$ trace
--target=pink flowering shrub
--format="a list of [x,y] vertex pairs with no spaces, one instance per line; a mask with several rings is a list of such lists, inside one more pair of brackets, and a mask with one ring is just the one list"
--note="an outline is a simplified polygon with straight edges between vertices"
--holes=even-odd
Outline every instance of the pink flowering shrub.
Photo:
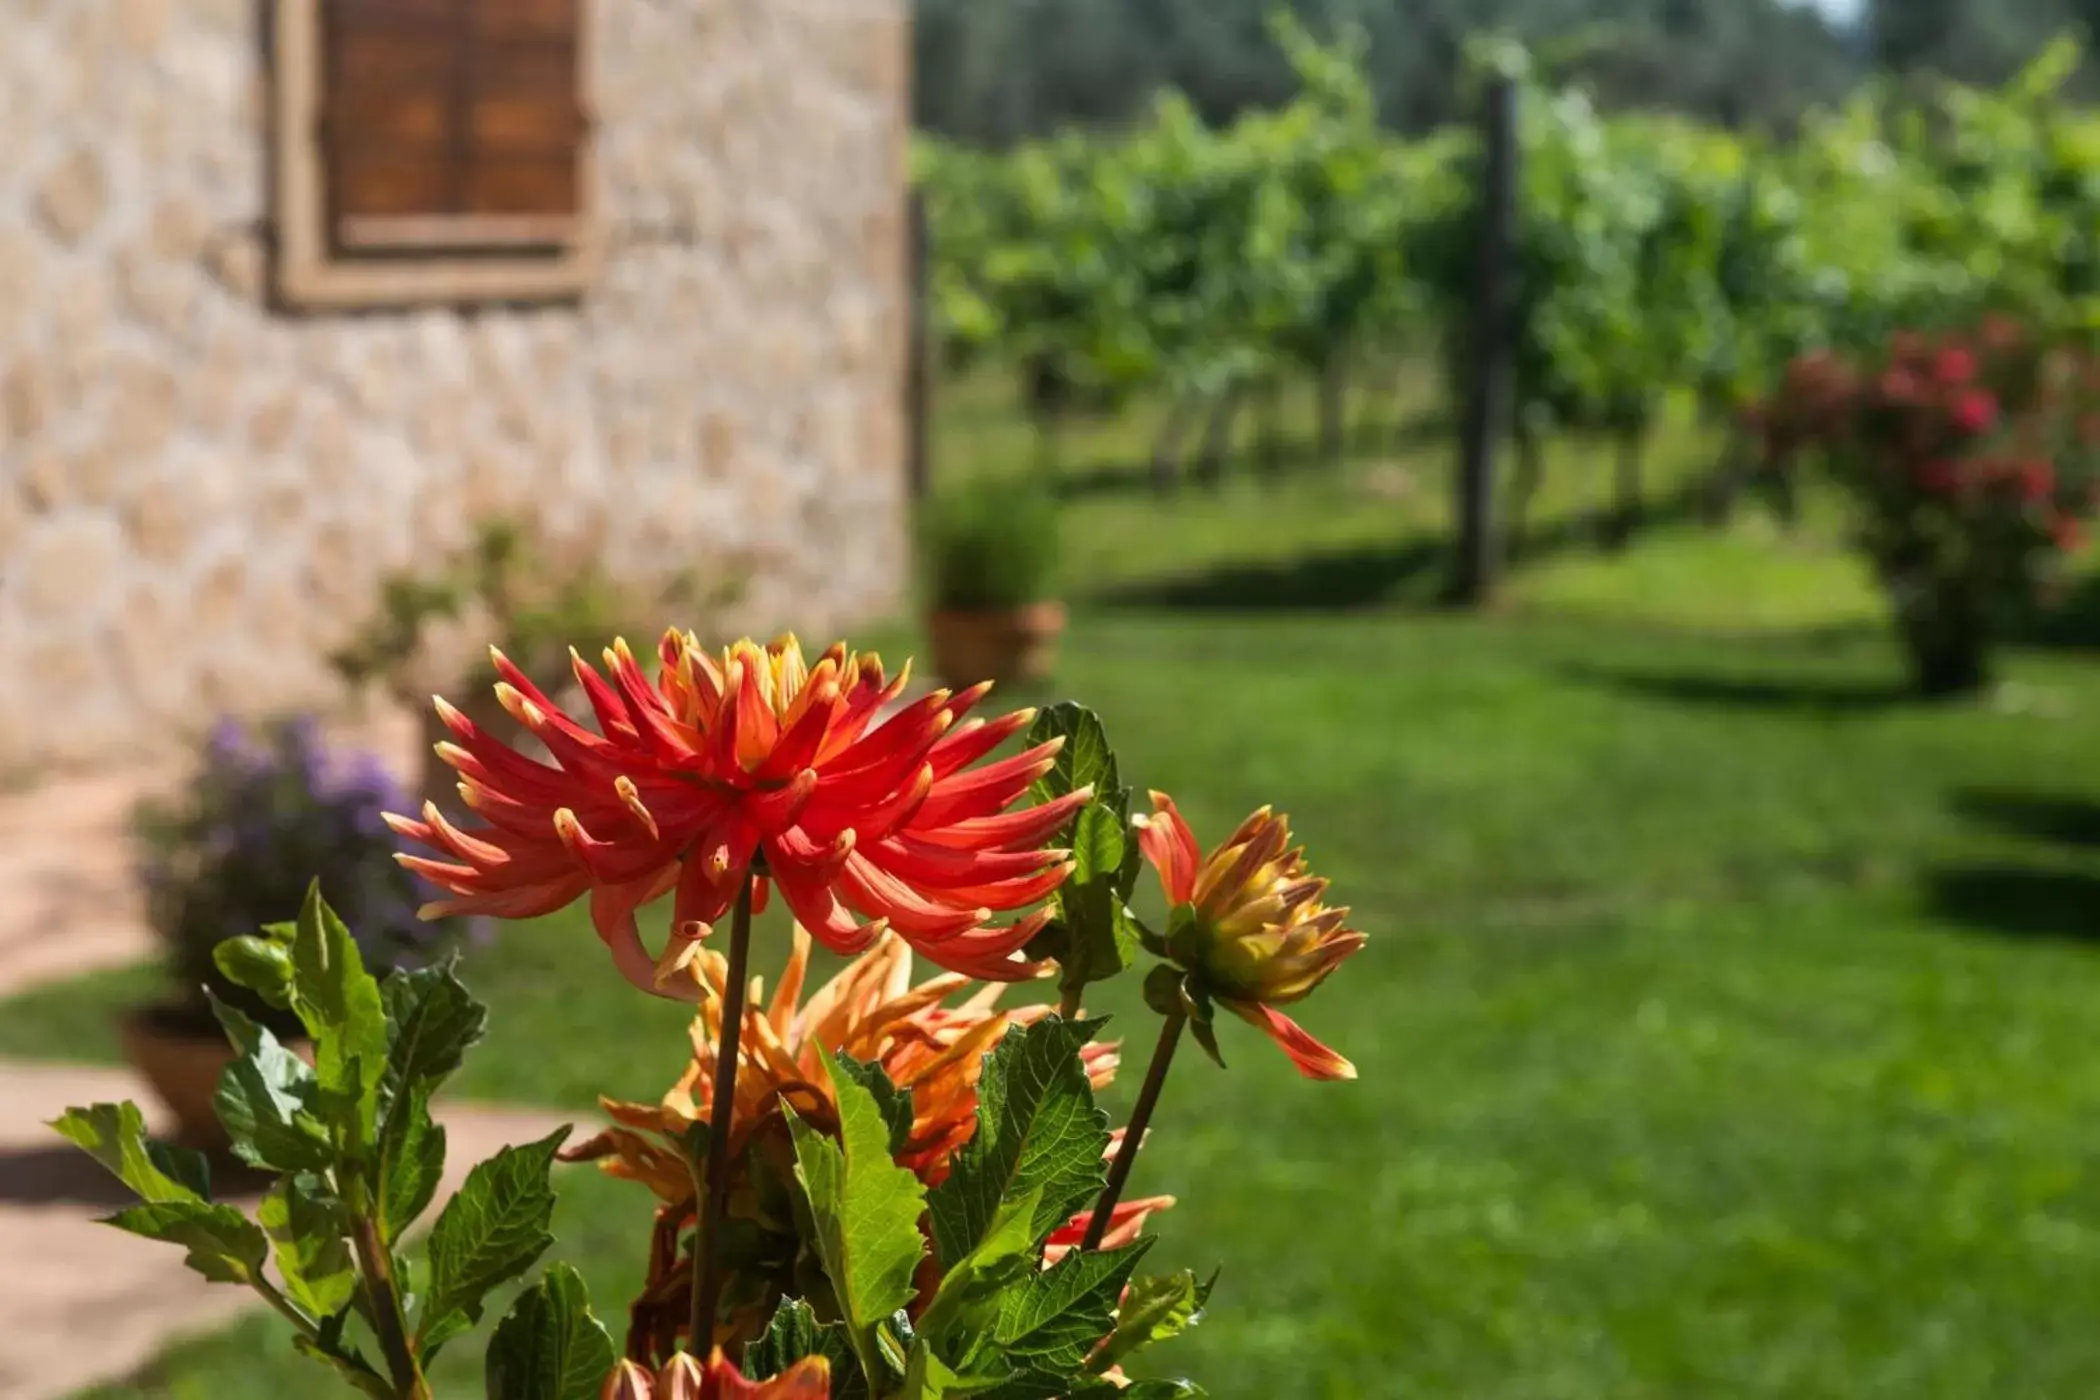
[[1990,648],[2010,618],[2047,597],[2067,555],[2080,548],[2095,505],[2095,465],[2100,462],[2100,360],[2029,333],[2014,322],[1991,317],[1971,335],[1898,335],[1877,355],[1848,358],[1821,351],[1796,360],[1759,418],[1769,459],[1779,467],[1819,466],[1852,502],[1855,536],[1887,591],[1920,691],[1941,695],[1978,689],[1987,679]]

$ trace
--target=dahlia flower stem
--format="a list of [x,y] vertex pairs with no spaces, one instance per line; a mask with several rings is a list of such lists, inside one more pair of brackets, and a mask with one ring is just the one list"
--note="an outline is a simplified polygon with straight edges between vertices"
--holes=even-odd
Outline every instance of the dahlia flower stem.
[[1081,984],[1065,987],[1060,995],[1059,1016],[1066,1021],[1076,1020],[1081,1013],[1085,987]]
[[723,1281],[718,1253],[730,1178],[730,1147],[740,1055],[741,1030],[747,996],[747,971],[755,874],[746,873],[733,911],[720,1036],[717,1051],[713,1101],[710,1113],[705,1183],[696,1239],[688,1350],[705,1358],[714,1346],[714,1327]]
[[1111,1216],[1125,1188],[1169,1071],[1188,1017],[1179,1011],[1167,1016],[1120,1148],[1110,1168],[1104,1190],[1093,1212],[1081,1249],[1089,1253],[1099,1249],[1110,1224]]
[[354,1222],[352,1244],[367,1290],[373,1328],[387,1362],[394,1393],[400,1400],[431,1400],[432,1392],[423,1374],[405,1328],[401,1297],[392,1274],[390,1257],[375,1220],[369,1214],[358,1211]]

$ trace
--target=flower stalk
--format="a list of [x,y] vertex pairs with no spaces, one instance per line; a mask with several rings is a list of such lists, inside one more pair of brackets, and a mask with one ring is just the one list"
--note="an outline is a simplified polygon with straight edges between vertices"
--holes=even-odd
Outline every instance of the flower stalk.
[[709,1127],[705,1180],[694,1248],[695,1260],[688,1348],[699,1355],[712,1350],[717,1311],[723,1283],[719,1241],[730,1182],[730,1155],[742,1032],[748,989],[747,971],[756,871],[743,877],[733,910],[722,1022]]
[[367,1292],[374,1331],[386,1361],[397,1400],[432,1400],[432,1392],[416,1358],[405,1329],[401,1298],[392,1276],[389,1256],[375,1220],[367,1211],[356,1211],[352,1243]]
[[1115,1208],[1125,1188],[1168,1075],[1188,1016],[1178,1009],[1166,1015],[1159,1038],[1119,1150],[1110,1168],[1103,1192],[1095,1208],[1081,1247],[1086,1253],[1099,1250]]

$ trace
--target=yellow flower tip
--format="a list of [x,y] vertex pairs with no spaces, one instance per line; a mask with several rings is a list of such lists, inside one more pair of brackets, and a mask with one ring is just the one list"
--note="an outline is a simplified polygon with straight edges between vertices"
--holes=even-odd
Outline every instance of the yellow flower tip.
[[433,707],[438,716],[449,725],[462,716],[461,712],[441,695],[434,694],[431,698]]
[[1357,1068],[1352,1061],[1338,1058],[1338,1062],[1333,1068],[1333,1077],[1339,1081],[1355,1081],[1360,1077]]
[[451,911],[451,901],[430,901],[419,906],[417,913],[418,920],[432,921],[443,918]]
[[433,752],[449,766],[457,770],[472,762],[472,757],[464,748],[452,741],[446,740],[433,745]]
[[390,812],[384,812],[382,818],[386,825],[398,835],[413,836],[417,824],[414,819]]
[[1067,739],[1066,735],[1057,735],[1045,741],[1042,747],[1046,759],[1053,758],[1061,752],[1065,746]]
[[537,730],[546,723],[546,713],[508,682],[499,682],[495,688],[495,695],[499,703],[512,718],[529,729]]
[[1072,795],[1079,799],[1079,803],[1090,801],[1096,790],[1091,783],[1074,790]]
[[1027,707],[1021,710],[1013,712],[1011,719],[1017,729],[1025,730],[1033,725],[1040,712],[1039,707]]

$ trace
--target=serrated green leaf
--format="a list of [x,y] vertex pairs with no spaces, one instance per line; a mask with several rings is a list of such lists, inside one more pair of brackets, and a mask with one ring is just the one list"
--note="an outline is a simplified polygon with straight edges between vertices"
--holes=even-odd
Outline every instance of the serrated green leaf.
[[388,1025],[378,983],[364,967],[362,956],[349,929],[323,900],[317,880],[311,884],[299,917],[292,950],[294,1005],[316,1046],[315,1072],[322,1094],[316,1102],[331,1121],[354,1142],[368,1142],[375,1134],[376,1099],[388,1053]]
[[839,1069],[872,1095],[889,1134],[889,1151],[893,1156],[902,1151],[909,1138],[913,1120],[913,1107],[910,1092],[897,1087],[880,1065],[860,1062],[844,1053],[833,1057]]
[[1199,1282],[1191,1270],[1175,1274],[1134,1278],[1117,1308],[1115,1330],[1106,1349],[1091,1362],[1090,1370],[1104,1371],[1146,1347],[1177,1337],[1200,1322],[1209,1287]]
[[748,1348],[741,1371],[751,1381],[769,1380],[808,1356],[824,1356],[831,1368],[830,1400],[870,1400],[869,1384],[843,1324],[818,1322],[811,1306],[800,1300],[782,1299],[765,1334]]
[[1130,1275],[1151,1244],[1149,1238],[1121,1249],[1101,1252],[1072,1251],[1051,1268],[1031,1277],[1026,1286],[1006,1293],[994,1335],[1000,1352],[1018,1369],[1047,1371],[1071,1376],[1083,1371],[1088,1356],[1112,1331],[1117,1300]]
[[595,1400],[618,1356],[609,1333],[590,1311],[586,1286],[578,1273],[567,1264],[551,1265],[537,1285],[521,1294],[495,1329],[486,1353],[485,1382],[487,1400]]
[[272,1033],[214,996],[210,1002],[237,1055],[224,1069],[213,1103],[236,1156],[253,1166],[282,1172],[327,1170],[334,1165],[335,1151],[329,1131],[317,1112],[318,1086],[314,1072],[304,1061],[280,1044]]
[[963,1259],[946,1271],[933,1298],[916,1326],[944,1354],[968,1366],[967,1350],[957,1342],[986,1335],[999,1313],[1000,1292],[1038,1272],[1034,1223],[1042,1192],[1037,1188],[1003,1202],[980,1243]]
[[915,1342],[907,1355],[904,1378],[896,1400],[961,1400],[966,1397],[983,1395],[1001,1383],[1003,1376],[962,1375],[939,1359],[923,1336]]
[[485,1033],[487,1010],[458,979],[452,966],[448,964],[407,973],[395,972],[379,985],[386,1016],[388,1055],[385,1085],[388,1095],[400,1093],[404,1086],[421,1082],[433,1086],[458,1069],[467,1050],[479,1042]]
[[1093,787],[1096,797],[1127,817],[1128,794],[1120,782],[1116,759],[1097,713],[1085,706],[1065,700],[1041,709],[1023,741],[1031,748],[1061,737],[1065,744],[1056,757],[1052,769],[1031,784],[1031,799],[1038,804],[1054,800],[1087,785]]
[[838,1298],[854,1351],[872,1387],[885,1375],[875,1334],[878,1325],[909,1304],[915,1295],[914,1275],[925,1250],[917,1225],[925,1206],[925,1189],[911,1172],[897,1165],[888,1154],[889,1131],[874,1097],[820,1049],[840,1109],[840,1141],[835,1143],[790,1111],[788,1117],[797,1159],[796,1176],[803,1186],[816,1228],[815,1246]]
[[403,1236],[429,1205],[440,1183],[446,1154],[446,1131],[433,1120],[429,1107],[430,1084],[419,1081],[393,1100],[386,1110],[377,1145],[376,1190],[381,1237],[389,1245]]
[[553,1156],[570,1131],[566,1125],[535,1143],[506,1148],[473,1168],[462,1187],[436,1219],[427,1247],[430,1281],[416,1340],[426,1362],[444,1342],[479,1321],[487,1293],[524,1273],[553,1241],[548,1229],[555,1201],[549,1177]]
[[268,1254],[268,1243],[261,1228],[230,1205],[190,1200],[165,1200],[131,1207],[105,1219],[104,1223],[145,1238],[183,1245],[188,1251],[185,1262],[193,1270],[212,1282],[250,1284],[259,1276]]
[[945,1265],[965,1258],[982,1241],[1002,1202],[1035,1190],[1041,1192],[1032,1230],[1040,1242],[1100,1193],[1107,1173],[1102,1161],[1110,1139],[1105,1115],[1097,1108],[1079,1051],[1093,1036],[1102,1022],[1071,1022],[1049,1017],[1008,1035],[988,1058],[980,1082],[976,1132],[956,1157],[950,1176],[929,1196],[936,1249]]
[[145,1144],[148,1158],[167,1178],[193,1191],[198,1198],[208,1201],[212,1198],[209,1158],[201,1152],[150,1139]]
[[354,1260],[348,1237],[353,1226],[348,1212],[323,1179],[305,1174],[290,1174],[274,1183],[258,1207],[258,1220],[271,1245],[286,1294],[314,1317],[328,1317],[343,1309],[358,1285]]
[[254,992],[267,1004],[279,1010],[291,1009],[292,1000],[293,965],[289,941],[269,936],[250,935],[224,940],[213,949],[213,963],[234,984]]
[[208,1180],[199,1181],[194,1164],[187,1164],[181,1156],[147,1142],[142,1111],[129,1100],[117,1104],[103,1103],[84,1108],[71,1108],[47,1125],[94,1158],[146,1203],[201,1202],[208,1198]]
[[1070,990],[1113,978],[1132,965],[1141,949],[1141,929],[1125,903],[1130,886],[1125,877],[1136,870],[1126,859],[1137,848],[1123,819],[1110,804],[1097,800],[1079,812],[1071,837],[1074,870],[1054,896],[1065,935],[1057,951],[1061,989]]

